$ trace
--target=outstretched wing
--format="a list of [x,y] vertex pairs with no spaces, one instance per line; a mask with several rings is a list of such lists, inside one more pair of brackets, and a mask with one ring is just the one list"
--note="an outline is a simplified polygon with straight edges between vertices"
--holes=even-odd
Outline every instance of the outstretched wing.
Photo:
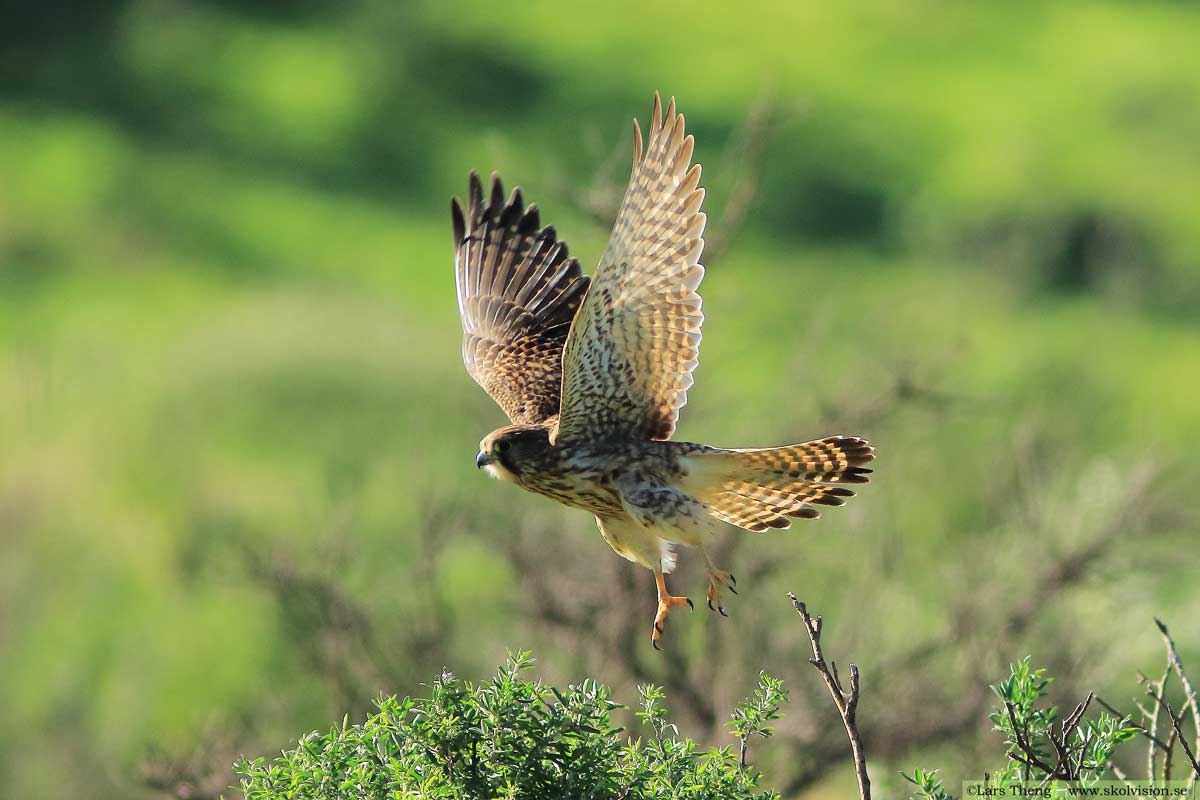
[[662,440],[671,437],[697,362],[703,316],[697,288],[705,271],[699,262],[706,216],[700,209],[705,190],[698,188],[701,167],[691,164],[693,137],[684,133],[684,119],[671,99],[663,120],[660,100],[656,93],[648,142],[643,156],[641,130],[634,122],[635,148],[632,175],[603,258],[566,343],[561,417],[556,441],[564,443],[602,438],[632,437]]
[[464,331],[463,360],[471,376],[498,403],[514,424],[537,424],[559,412],[562,352],[573,318],[587,291],[588,281],[551,225],[539,229],[539,213],[535,204],[523,207],[520,190],[515,188],[506,202],[499,178],[493,174],[489,200],[485,203],[480,177],[472,171],[466,215],[456,197],[452,202],[458,303]]

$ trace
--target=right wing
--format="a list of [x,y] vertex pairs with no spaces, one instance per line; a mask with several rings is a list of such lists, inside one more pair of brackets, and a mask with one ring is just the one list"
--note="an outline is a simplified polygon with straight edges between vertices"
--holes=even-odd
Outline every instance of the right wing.
[[493,175],[489,201],[485,205],[480,177],[472,171],[466,215],[456,198],[452,200],[457,296],[464,332],[462,357],[470,375],[498,403],[514,424],[538,424],[559,413],[562,368],[562,351],[573,318],[588,289],[589,279],[582,275],[577,259],[568,257],[567,243],[557,240],[554,227],[539,228],[539,211],[534,203],[523,209],[520,189],[515,189],[506,203],[499,178]]
[[584,303],[574,323],[565,347],[562,407],[556,443],[625,438],[665,440],[672,434],[697,362],[703,316],[697,288],[705,270],[699,263],[706,215],[700,210],[705,192],[699,187],[700,165],[691,166],[693,137],[684,133],[684,120],[671,99],[664,118],[657,93],[644,158],[641,133],[635,122],[635,151],[632,175],[605,252]]

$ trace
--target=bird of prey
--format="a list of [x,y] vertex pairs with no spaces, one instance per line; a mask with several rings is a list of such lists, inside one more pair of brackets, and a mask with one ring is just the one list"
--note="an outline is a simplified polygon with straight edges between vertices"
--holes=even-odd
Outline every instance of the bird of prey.
[[691,165],[694,142],[672,98],[664,114],[657,92],[646,142],[635,119],[633,172],[606,248],[590,281],[552,226],[541,227],[537,206],[524,204],[519,187],[507,199],[495,174],[486,197],[478,174],[471,173],[466,208],[452,200],[457,298],[464,331],[463,358],[470,375],[503,409],[512,422],[482,439],[475,464],[495,477],[594,515],[603,537],[616,553],[653,571],[659,596],[651,640],[657,649],[669,609],[692,601],[668,593],[664,578],[674,568],[676,543],[697,547],[707,562],[708,606],[725,614],[721,594],[726,587],[736,593],[734,576],[713,564],[707,549],[715,534],[732,526],[755,532],[790,526],[789,518],[816,519],[819,506],[841,506],[853,493],[844,484],[866,483],[874,450],[863,438],[835,435],[799,444],[768,448],[728,449],[670,440],[697,363],[703,317],[697,288],[705,271],[700,262],[705,222],[699,164]]

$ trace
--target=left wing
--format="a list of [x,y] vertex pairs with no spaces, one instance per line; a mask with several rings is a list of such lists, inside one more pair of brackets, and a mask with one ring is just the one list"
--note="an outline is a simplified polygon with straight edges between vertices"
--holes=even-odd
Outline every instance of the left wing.
[[504,410],[514,424],[538,424],[559,413],[562,351],[572,320],[588,289],[588,281],[551,225],[539,229],[539,211],[533,203],[524,208],[519,188],[505,201],[500,179],[493,175],[489,201],[485,203],[480,177],[472,171],[466,215],[456,199],[452,201],[458,303],[464,331],[462,357],[470,374]]
[[703,316],[697,288],[705,271],[699,262],[706,215],[700,211],[705,191],[698,187],[701,167],[691,164],[694,137],[684,134],[684,119],[671,99],[663,120],[660,99],[656,93],[649,137],[643,158],[641,130],[634,122],[635,149],[632,175],[605,252],[584,303],[573,324],[564,349],[561,414],[556,442],[567,443],[609,438],[637,438],[664,440],[671,437],[697,362]]

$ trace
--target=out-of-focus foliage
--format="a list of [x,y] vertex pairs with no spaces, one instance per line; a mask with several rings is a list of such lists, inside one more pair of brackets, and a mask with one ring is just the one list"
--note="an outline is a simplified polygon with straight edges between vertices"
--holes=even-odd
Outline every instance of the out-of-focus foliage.
[[[269,762],[261,758],[238,765],[246,800],[320,797],[371,800],[394,797],[449,798],[624,798],[646,800],[686,797],[700,800],[772,800],[777,794],[756,791],[757,773],[739,764],[728,747],[704,752],[666,722],[661,691],[656,687],[642,687],[643,711],[638,713],[655,732],[649,739],[631,738],[611,721],[611,712],[618,707],[607,688],[588,680],[561,690],[522,677],[521,671],[532,666],[527,654],[516,654],[486,684],[474,685],[445,672],[431,686],[429,699],[385,698],[367,722],[302,737],[296,748]],[[738,709],[743,717],[755,712]]]
[[[1194,552],[1200,362],[1200,10],[1188,3],[688,3],[280,2],[112,0],[92,3],[5,3],[0,30],[0,714],[0,786],[16,797],[135,797],[143,785],[227,787],[238,752],[263,753],[346,712],[360,720],[379,693],[405,693],[445,665],[470,678],[488,674],[510,643],[535,646],[553,684],[589,675],[629,697],[638,682],[666,683],[682,726],[706,745],[732,743],[720,712],[751,691],[760,668],[787,679],[794,705],[759,764],[771,786],[811,788],[824,735],[842,752],[823,702],[806,705],[788,589],[839,621],[839,648],[889,685],[889,702],[860,711],[880,764],[942,763],[951,784],[981,764],[972,742],[986,736],[968,672],[994,675],[1019,644],[1066,686],[1123,686],[1156,645],[1135,635],[1153,612],[1188,620],[1200,614]],[[600,255],[607,231],[590,211],[591,188],[622,183],[631,149],[630,116],[646,117],[654,89],[678,96],[705,170],[711,235],[722,235],[738,176],[752,166],[737,144],[744,117],[763,101],[775,108],[746,222],[706,264],[704,353],[678,438],[732,446],[767,445],[841,431],[867,436],[880,448],[875,478],[848,507],[786,533],[740,539],[730,561],[741,592],[728,620],[673,616],[666,656],[645,653],[654,589],[599,539],[591,519],[483,479],[472,464],[477,441],[504,419],[461,369],[447,204],[472,167],[519,183],[587,265]],[[685,552],[672,591],[704,590]],[[825,790],[842,797],[843,768]]]

